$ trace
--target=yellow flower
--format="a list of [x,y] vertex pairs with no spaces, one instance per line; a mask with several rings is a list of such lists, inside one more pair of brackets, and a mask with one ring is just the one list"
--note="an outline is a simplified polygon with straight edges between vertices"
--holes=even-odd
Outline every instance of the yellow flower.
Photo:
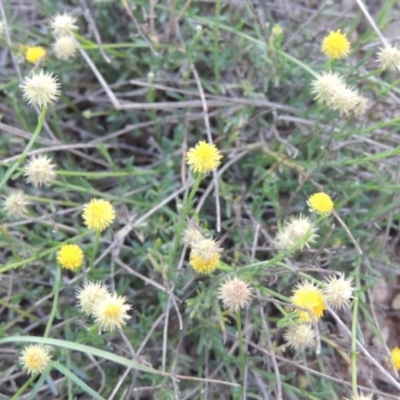
[[40,46],[26,46],[25,51],[25,57],[26,61],[31,62],[29,63],[35,64],[46,56],[46,49]]
[[74,271],[78,269],[83,263],[84,256],[83,252],[79,246],[74,244],[68,244],[62,246],[59,251],[57,256],[57,260],[60,265],[64,268]]
[[50,349],[40,344],[36,344],[34,345],[26,346],[22,352],[19,359],[22,365],[24,370],[26,370],[28,374],[33,374],[42,373],[46,368],[51,361],[51,357],[49,353]]
[[83,214],[84,223],[88,228],[96,230],[100,232],[107,228],[111,224],[115,218],[115,211],[113,207],[110,202],[100,199],[92,199],[89,203],[85,204]]
[[393,364],[397,370],[400,370],[400,349],[398,346],[391,351],[391,359],[393,363]]
[[334,204],[332,200],[328,194],[321,192],[320,193],[316,193],[309,197],[307,203],[311,210],[318,214],[325,215],[330,215],[334,207]]
[[322,45],[322,52],[328,57],[334,59],[338,59],[345,58],[348,54],[350,50],[350,44],[346,37],[346,35],[342,33],[339,30],[335,32],[331,31],[324,39]]
[[100,282],[89,282],[84,282],[83,288],[76,292],[76,296],[78,300],[78,305],[82,310],[86,316],[92,315],[98,302],[102,301],[108,297],[110,297],[110,293],[108,287]]
[[218,266],[220,262],[221,252],[222,250],[214,240],[205,238],[193,244],[190,255],[189,263],[196,272],[206,274],[214,272]]
[[206,173],[211,171],[217,168],[220,164],[220,160],[222,156],[219,151],[214,144],[209,144],[204,141],[200,141],[194,148],[189,149],[186,159],[188,164],[194,172]]
[[314,319],[318,321],[323,315],[324,310],[327,308],[325,302],[324,297],[322,291],[315,286],[311,283],[303,282],[297,286],[291,299],[292,304],[298,307],[308,310],[309,312],[300,310],[296,310],[299,316],[299,322],[310,322],[312,321],[310,313]]
[[131,309],[131,305],[125,304],[126,300],[126,296],[119,296],[115,293],[112,295],[110,295],[99,301],[96,305],[94,309],[94,314],[96,321],[99,325],[101,331],[112,331],[116,328],[120,328],[126,324],[125,320],[132,318],[127,313],[128,310]]

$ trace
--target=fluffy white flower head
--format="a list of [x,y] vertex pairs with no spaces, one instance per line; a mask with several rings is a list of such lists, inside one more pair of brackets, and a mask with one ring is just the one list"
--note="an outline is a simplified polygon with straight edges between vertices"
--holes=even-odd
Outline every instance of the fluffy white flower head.
[[38,155],[30,158],[24,167],[24,176],[26,176],[26,181],[31,184],[35,187],[48,186],[56,179],[55,165],[52,164],[52,160],[45,155]]
[[75,25],[76,20],[77,19],[66,13],[62,14],[58,14],[54,16],[52,22],[51,20],[50,26],[53,32],[54,36],[65,36],[69,34],[74,30],[78,29],[77,25]]

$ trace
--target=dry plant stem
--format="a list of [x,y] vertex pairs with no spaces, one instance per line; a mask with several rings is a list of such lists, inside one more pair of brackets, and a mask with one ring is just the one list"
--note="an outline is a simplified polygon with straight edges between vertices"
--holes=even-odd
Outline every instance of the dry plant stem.
[[51,312],[49,317],[43,337],[48,337],[57,311],[58,301],[59,295],[60,289],[59,291],[61,280],[61,267],[62,266],[58,265],[57,268],[54,285],[53,290],[53,300]]
[[96,230],[95,238],[93,244],[90,260],[90,264],[89,266],[91,270],[94,268],[94,263],[96,255],[98,251],[99,244],[100,238],[100,231],[98,230]]
[[22,153],[14,164],[10,167],[9,167],[0,183],[0,190],[2,189],[19,165],[21,165],[25,159],[30,149],[31,149],[40,133],[44,122],[47,109],[43,107],[40,113],[36,129],[33,134],[30,140]]
[[[351,356],[351,360],[352,370],[351,372],[352,376],[352,389],[354,398],[357,398],[358,394],[357,381],[357,345],[356,341],[357,337],[357,322],[359,299],[358,294],[356,294],[353,303],[352,328]],[[360,281],[359,277],[360,269],[360,262],[358,262],[355,272],[357,289],[360,287]]]
[[[194,65],[191,63],[191,68],[197,84],[199,92],[203,107],[204,120],[205,124],[208,141],[211,145],[213,143],[208,113],[208,108],[203,88],[201,84],[200,78]],[[213,172],[213,177],[214,189],[216,205],[216,216],[217,224],[216,231],[219,232],[221,231],[221,216],[219,196],[218,176],[216,169]]]
[[[400,383],[396,381],[396,380],[386,369],[381,366],[379,362],[374,359],[363,345],[356,339],[356,344],[357,344],[359,348],[376,368],[393,384],[396,388],[400,390]],[[331,314],[335,319],[336,321],[347,334],[350,337],[352,337],[352,333],[342,321],[338,315],[336,313],[331,307],[328,307],[329,310]]]

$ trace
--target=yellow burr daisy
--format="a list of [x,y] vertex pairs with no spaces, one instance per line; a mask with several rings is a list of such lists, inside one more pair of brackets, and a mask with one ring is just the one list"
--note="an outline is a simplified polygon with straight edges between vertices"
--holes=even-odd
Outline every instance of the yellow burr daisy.
[[84,210],[82,216],[84,220],[84,224],[90,229],[96,230],[100,232],[104,230],[112,223],[115,218],[115,211],[113,207],[110,202],[100,199],[91,199],[90,202],[84,205]]
[[58,263],[64,268],[74,271],[81,267],[84,259],[84,255],[83,252],[79,246],[74,244],[66,244],[61,247],[58,253],[57,258]]
[[219,151],[214,144],[210,144],[204,141],[200,141],[194,148],[189,149],[186,158],[187,162],[191,169],[195,172],[206,173],[215,170],[220,164],[220,160],[222,156]]
[[311,210],[318,214],[323,215],[329,215],[333,212],[334,204],[330,196],[325,193],[321,192],[314,194],[310,196],[307,202],[307,203]]
[[327,308],[324,297],[322,291],[313,284],[305,281],[297,285],[297,286],[293,293],[291,300],[292,304],[308,311],[297,310],[299,322],[310,322],[312,321],[311,317],[318,321],[323,315],[324,310]]
[[322,51],[328,58],[335,59],[340,59],[345,58],[349,54],[350,48],[350,43],[347,38],[345,33],[344,35],[340,30],[337,31],[331,31],[324,39],[322,43]]

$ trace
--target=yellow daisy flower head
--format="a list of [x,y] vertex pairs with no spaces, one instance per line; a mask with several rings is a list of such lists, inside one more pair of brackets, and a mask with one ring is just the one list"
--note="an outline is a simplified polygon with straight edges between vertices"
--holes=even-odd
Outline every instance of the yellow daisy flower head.
[[23,168],[27,183],[31,184],[36,188],[44,186],[48,186],[52,184],[56,178],[57,175],[55,170],[56,166],[52,163],[52,159],[46,155],[42,154],[36,156],[32,156],[26,163]]
[[62,267],[70,270],[75,271],[81,267],[84,259],[84,255],[83,252],[79,246],[74,244],[66,244],[61,247],[57,255],[57,261]]
[[308,324],[297,324],[299,325],[294,325],[288,328],[283,335],[284,338],[288,346],[298,351],[305,348],[313,346],[315,343],[315,339],[316,335],[314,329]]
[[91,282],[89,281],[84,283],[83,288],[79,289],[76,293],[76,297],[78,301],[78,305],[87,316],[93,315],[97,303],[111,296],[109,289],[106,285],[100,282]]
[[3,205],[3,209],[7,215],[11,219],[18,219],[22,217],[26,214],[27,210],[26,206],[29,204],[28,199],[24,192],[20,190],[12,190],[7,196],[4,200]]
[[35,64],[46,56],[46,49],[40,46],[26,46],[25,51],[25,57],[26,61],[31,62],[29,63]]
[[23,367],[23,370],[26,370],[28,374],[35,374],[42,373],[46,368],[51,361],[50,348],[39,344],[31,344],[33,345],[26,346],[22,352],[19,360]]
[[91,199],[89,203],[85,204],[83,208],[83,212],[82,216],[84,220],[84,224],[90,229],[96,230],[100,232],[104,230],[114,221],[115,217],[115,211],[111,203],[102,199]]
[[325,302],[324,296],[322,291],[312,283],[304,281],[301,283],[299,283],[293,292],[293,297],[292,295],[291,301],[293,305],[304,309],[309,311],[296,310],[299,316],[299,322],[312,322],[311,315],[313,319],[318,321],[323,315],[324,310],[327,308]]
[[60,85],[57,78],[53,77],[51,73],[47,73],[42,70],[39,72],[35,72],[30,76],[26,76],[22,84],[21,85],[21,89],[23,93],[23,98],[27,101],[29,105],[34,106],[38,106],[39,108],[46,107],[50,106],[56,102],[58,98],[60,93],[59,89]]
[[400,370],[400,349],[399,347],[395,347],[391,352],[391,359],[394,366],[397,370]]
[[340,277],[334,276],[329,277],[327,286],[323,290],[326,302],[334,309],[339,309],[346,306],[350,306],[350,302],[353,297],[352,292],[353,294],[354,288],[352,285],[352,278],[345,279],[344,273]]
[[322,43],[322,52],[329,58],[336,59],[340,59],[345,58],[349,54],[350,48],[350,43],[347,38],[345,33],[344,35],[340,30],[336,31],[337,32],[332,31],[325,37]]
[[217,298],[221,300],[224,308],[234,312],[244,308],[248,307],[251,301],[251,290],[246,282],[240,278],[236,277],[230,278],[222,284],[220,286],[218,290]]
[[331,198],[328,194],[321,192],[320,192],[312,195],[311,195],[307,201],[307,203],[311,210],[316,213],[322,215],[329,215],[333,212],[334,204]]
[[191,169],[195,172],[206,173],[215,170],[220,164],[220,160],[222,156],[219,151],[214,144],[210,144],[204,141],[200,141],[195,147],[190,149],[187,153],[186,160]]
[[116,328],[121,328],[126,324],[126,320],[132,318],[126,312],[131,309],[132,306],[126,304],[126,296],[119,296],[115,293],[112,294],[106,297],[102,300],[97,302],[93,314],[96,319],[96,321],[99,325],[100,331],[112,332]]
[[221,254],[222,250],[214,240],[209,238],[205,238],[193,244],[190,254],[189,263],[196,272],[204,274],[208,274],[214,272],[220,263]]

